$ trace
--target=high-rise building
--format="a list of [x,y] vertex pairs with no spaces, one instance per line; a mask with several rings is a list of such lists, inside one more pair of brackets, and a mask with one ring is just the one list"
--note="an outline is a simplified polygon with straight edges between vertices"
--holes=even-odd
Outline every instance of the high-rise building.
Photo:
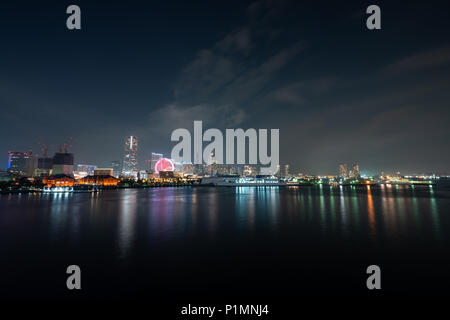
[[9,151],[8,154],[8,164],[7,169],[9,173],[14,174],[20,175],[24,175],[26,170],[26,158],[27,154],[22,152],[15,152]]
[[137,170],[137,166],[138,138],[135,136],[130,136],[126,137],[125,145],[125,149],[123,162],[122,173],[125,176],[137,176],[138,168]]
[[74,155],[71,153],[56,152],[53,158],[52,176],[53,175],[59,175],[61,174],[73,177],[73,173]]
[[113,169],[113,176],[115,177],[119,177],[121,173],[122,169],[122,166],[120,161],[113,161],[111,162],[111,166]]
[[34,175],[34,171],[37,167],[38,163],[38,159],[37,155],[31,152],[14,152],[8,151],[8,165],[7,169],[9,173],[16,175],[31,177]]
[[155,153],[152,152],[151,155],[150,166],[149,170],[151,171],[149,172],[154,172],[154,169],[156,164],[159,160],[163,158],[163,154]]
[[348,174],[349,178],[353,179],[354,178],[360,178],[359,165],[357,164],[353,164],[351,169]]
[[339,167],[339,177],[344,178],[348,178],[348,172],[347,165],[345,162],[344,164],[340,164]]

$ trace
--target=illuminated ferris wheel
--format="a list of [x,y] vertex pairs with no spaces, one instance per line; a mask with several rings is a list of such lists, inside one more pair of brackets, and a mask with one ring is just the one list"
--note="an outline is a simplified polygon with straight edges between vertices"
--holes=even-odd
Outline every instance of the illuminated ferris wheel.
[[160,161],[159,159],[155,165],[154,170],[155,173],[164,172],[173,172],[174,170],[174,165],[172,161],[172,160],[165,158],[161,158]]

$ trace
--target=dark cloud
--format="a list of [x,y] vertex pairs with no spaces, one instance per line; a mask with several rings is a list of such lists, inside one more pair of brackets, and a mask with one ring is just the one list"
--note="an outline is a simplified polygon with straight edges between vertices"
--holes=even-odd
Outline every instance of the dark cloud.
[[407,73],[415,72],[432,68],[437,68],[441,67],[445,65],[449,66],[450,62],[450,47],[444,47],[414,54],[395,62],[387,67],[383,70],[385,74],[395,76],[401,75]]

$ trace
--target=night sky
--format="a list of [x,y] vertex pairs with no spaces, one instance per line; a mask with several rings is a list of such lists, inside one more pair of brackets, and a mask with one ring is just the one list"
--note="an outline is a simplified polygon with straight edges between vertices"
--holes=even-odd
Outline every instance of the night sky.
[[[280,128],[280,163],[290,163],[292,171],[314,174],[336,173],[339,162],[359,163],[362,173],[394,172],[411,173],[450,172],[450,5],[448,1],[316,1],[312,4],[299,1],[207,1],[203,2],[173,1],[76,1],[45,1],[3,1],[0,7],[0,168],[6,168],[8,151],[39,151],[38,141],[53,145],[51,154],[71,136],[76,163],[110,166],[110,161],[122,159],[125,135],[139,136],[139,160],[141,169],[152,151],[169,155],[173,144],[169,134],[176,128],[187,128],[192,132],[193,120],[203,120],[204,128]],[[80,5],[82,15],[82,30],[72,32],[66,28],[66,7],[71,4]],[[369,31],[366,27],[366,7],[374,3],[381,7],[382,30]]]

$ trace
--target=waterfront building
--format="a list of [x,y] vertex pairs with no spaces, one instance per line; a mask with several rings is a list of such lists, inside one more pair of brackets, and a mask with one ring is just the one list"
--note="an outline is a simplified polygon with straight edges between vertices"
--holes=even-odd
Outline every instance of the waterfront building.
[[76,181],[76,185],[86,185],[105,186],[117,186],[119,182],[119,179],[110,175],[96,175],[92,176],[87,176]]
[[49,177],[44,177],[42,181],[45,185],[45,186],[50,188],[53,187],[73,187],[75,183],[75,179],[71,176],[63,174],[56,174],[58,175],[53,175]]
[[124,155],[122,171],[122,175],[125,176],[131,176],[136,177],[138,172],[137,167],[138,138],[135,136],[128,136],[127,138],[126,136]]

